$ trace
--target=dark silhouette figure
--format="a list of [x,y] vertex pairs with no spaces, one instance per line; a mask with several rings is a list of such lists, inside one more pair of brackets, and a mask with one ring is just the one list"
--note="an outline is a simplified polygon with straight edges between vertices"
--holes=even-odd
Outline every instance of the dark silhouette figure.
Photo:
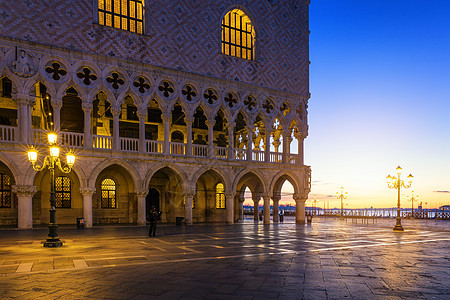
[[152,208],[148,215],[148,220],[150,224],[149,232],[149,236],[155,236],[157,224],[157,222],[159,218],[159,212],[157,211],[155,206],[152,206]]

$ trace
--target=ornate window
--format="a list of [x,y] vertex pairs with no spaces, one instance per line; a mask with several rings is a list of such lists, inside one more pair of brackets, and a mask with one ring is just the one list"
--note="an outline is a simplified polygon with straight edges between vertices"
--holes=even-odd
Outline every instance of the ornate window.
[[0,208],[11,208],[11,180],[9,176],[5,174],[1,173],[0,174]]
[[218,209],[222,209],[226,208],[225,196],[224,191],[224,186],[222,183],[218,183],[216,186],[216,208]]
[[99,24],[120,29],[138,33],[143,34],[143,0],[98,0],[98,14]]
[[254,60],[255,38],[255,31],[250,19],[241,9],[233,9],[226,14],[222,21],[222,53],[233,56],[239,57],[250,60]]
[[55,178],[55,192],[56,204],[56,208],[71,208],[71,182],[70,178],[63,176],[59,176]]
[[114,180],[109,178],[105,179],[101,182],[101,207],[106,209],[113,208],[117,208],[116,195],[116,184]]

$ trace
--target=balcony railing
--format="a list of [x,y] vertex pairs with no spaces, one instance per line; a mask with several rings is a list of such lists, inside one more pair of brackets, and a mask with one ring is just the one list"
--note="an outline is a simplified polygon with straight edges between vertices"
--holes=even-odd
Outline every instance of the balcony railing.
[[215,147],[214,150],[214,157],[217,158],[221,158],[226,159],[227,157],[228,152],[228,148],[226,147]]
[[247,160],[247,151],[246,149],[234,148],[234,154],[233,156],[235,160]]
[[206,145],[196,145],[194,144],[192,148],[192,155],[198,157],[207,157],[208,155],[208,146]]
[[16,140],[17,132],[17,127],[9,126],[0,126],[0,140],[4,142],[13,142]]
[[270,152],[270,162],[281,163],[282,161],[282,153],[274,152]]
[[83,144],[84,134],[82,133],[62,132],[60,132],[59,137],[60,142],[61,140],[61,145],[73,147],[83,147]]
[[[60,145],[72,147],[85,147],[84,138],[84,134],[80,133],[66,132],[59,132]],[[0,142],[18,142],[20,138],[18,128],[13,126],[0,126]],[[97,149],[112,150],[112,136],[92,135],[92,146]],[[120,138],[120,150],[134,152],[142,151],[139,147],[139,139],[129,138]],[[145,153],[164,154],[164,141],[146,140],[146,144]],[[186,155],[186,149],[187,145],[183,143],[169,142],[169,153],[172,155],[182,156]],[[47,130],[39,129],[32,129],[33,144],[47,144]],[[192,156],[197,157],[208,157],[208,145],[202,145],[192,144]],[[213,158],[228,159],[229,148],[215,146],[213,152]],[[233,160],[247,160],[247,149],[234,148],[231,152]],[[251,161],[265,162],[265,151],[252,149]],[[269,161],[272,163],[282,163],[283,157],[283,153],[274,152],[270,152]],[[287,163],[295,165],[300,163],[299,154],[287,154]]]
[[263,162],[265,159],[265,155],[264,151],[260,150],[253,150],[252,153],[252,160],[254,161],[258,161]]
[[113,137],[109,136],[93,135],[93,147],[99,149],[112,149],[112,138]]
[[175,155],[184,155],[185,153],[185,145],[184,143],[170,142],[170,154]]
[[137,152],[139,149],[139,140],[137,139],[129,138],[125,138],[121,137],[120,140],[121,148],[119,148],[123,151],[128,151]]
[[147,140],[146,143],[146,152],[149,153],[163,153],[163,141]]

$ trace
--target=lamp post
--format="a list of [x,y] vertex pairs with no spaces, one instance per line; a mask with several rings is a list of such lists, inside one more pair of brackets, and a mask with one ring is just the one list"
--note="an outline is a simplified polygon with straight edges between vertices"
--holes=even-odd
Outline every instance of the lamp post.
[[336,194],[337,198],[341,200],[341,213],[340,218],[341,220],[344,219],[343,214],[344,216],[343,209],[343,200],[348,198],[348,194],[346,191],[344,194],[344,189],[342,186],[340,189],[340,192],[336,192]]
[[407,185],[403,180],[399,179],[401,178],[401,173],[402,169],[399,165],[396,170],[398,176],[397,177],[389,175],[386,178],[387,183],[389,188],[392,189],[396,189],[398,190],[398,194],[397,211],[396,224],[394,228],[392,229],[395,231],[402,231],[404,230],[401,224],[400,207],[400,193],[401,187],[407,188],[411,187],[413,177],[410,173],[407,177],[408,181]]
[[67,166],[62,166],[61,162],[59,158],[60,149],[56,142],[57,142],[57,134],[53,132],[48,132],[49,154],[44,159],[42,166],[36,164],[37,160],[37,151],[33,146],[28,151],[28,160],[32,163],[33,169],[39,172],[48,168],[50,172],[50,221],[48,226],[49,230],[48,237],[44,243],[44,247],[59,247],[63,245],[59,238],[57,232],[57,228],[55,216],[56,210],[56,205],[54,173],[56,167],[64,173],[70,173],[75,161],[75,156],[71,150],[66,155],[66,162]]
[[317,197],[318,196],[314,196],[314,200],[313,198],[312,202],[314,210],[314,215],[318,214],[316,212],[316,207],[318,202]]
[[418,201],[419,196],[418,195],[414,196],[414,191],[412,191],[411,194],[411,199],[408,195],[407,197],[408,201],[411,201],[411,206],[412,204],[411,209],[412,207],[411,212],[411,218],[415,218],[414,217],[413,211],[414,213],[413,205],[414,201]]

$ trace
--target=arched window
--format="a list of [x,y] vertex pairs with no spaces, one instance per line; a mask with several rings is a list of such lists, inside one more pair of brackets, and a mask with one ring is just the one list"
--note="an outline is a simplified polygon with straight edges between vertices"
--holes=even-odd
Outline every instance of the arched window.
[[0,173],[0,208],[11,208],[11,181],[10,177],[6,174]]
[[250,60],[254,60],[255,38],[255,31],[250,19],[241,9],[233,9],[226,14],[222,21],[222,53],[233,56],[239,57]]
[[101,207],[106,209],[111,208],[115,208],[117,207],[116,196],[116,184],[114,180],[109,178],[102,180],[101,187]]
[[226,208],[226,205],[224,191],[224,186],[222,183],[218,183],[216,186],[216,208],[218,209],[222,209]]
[[143,34],[143,0],[98,0],[98,14],[99,24],[138,33]]
[[55,192],[56,204],[56,208],[71,208],[71,182],[70,178],[63,176],[59,176],[55,178]]

